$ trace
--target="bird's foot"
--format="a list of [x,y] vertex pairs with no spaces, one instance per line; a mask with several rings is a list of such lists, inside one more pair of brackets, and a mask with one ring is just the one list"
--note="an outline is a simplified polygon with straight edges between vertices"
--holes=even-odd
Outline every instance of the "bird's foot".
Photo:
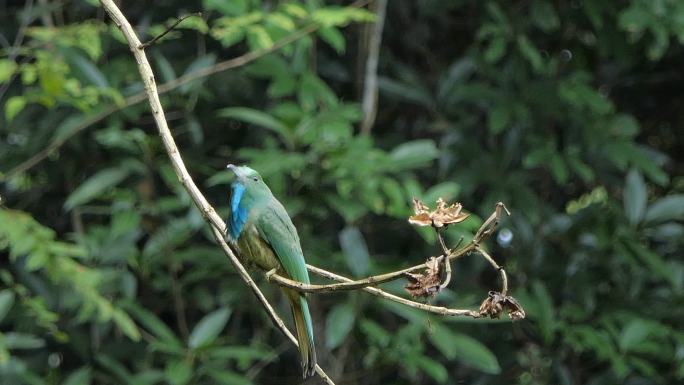
[[265,276],[266,280],[270,282],[270,280],[271,276],[275,274],[277,272],[277,268],[275,268],[265,273]]

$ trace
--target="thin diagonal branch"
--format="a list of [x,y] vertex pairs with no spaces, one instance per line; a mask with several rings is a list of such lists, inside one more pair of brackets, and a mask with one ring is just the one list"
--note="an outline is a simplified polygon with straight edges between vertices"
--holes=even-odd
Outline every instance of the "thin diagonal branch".
[[[243,280],[257,297],[273,322],[278,328],[283,333],[297,346],[297,341],[265,297],[241,263],[232,249],[228,246],[223,238],[225,224],[195,185],[184,164],[167,124],[156,87],[154,76],[144,50],[139,48],[140,42],[131,25],[112,0],[101,0],[100,2],[116,25],[121,29],[137,62],[140,73],[145,86],[145,91],[159,132],[174,169],[182,184],[193,200],[195,204],[202,213],[206,221],[210,224],[214,237]],[[327,384],[335,384],[317,364],[316,371]]]
[[164,31],[153,38],[146,42],[141,44],[138,48],[143,49],[153,44],[170,32],[178,25],[183,21],[190,17],[196,16],[201,17],[202,16],[201,12],[196,12],[191,14],[185,15],[179,18],[170,26]]

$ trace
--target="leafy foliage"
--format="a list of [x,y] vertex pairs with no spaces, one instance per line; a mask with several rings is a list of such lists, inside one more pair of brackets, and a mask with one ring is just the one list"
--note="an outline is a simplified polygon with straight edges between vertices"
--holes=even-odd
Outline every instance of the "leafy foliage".
[[[325,1],[205,0],[156,4],[127,3],[123,10],[146,41],[189,12],[202,11],[203,17],[189,17],[147,50],[159,82],[171,82],[247,52],[259,54],[313,25],[317,29],[246,65],[190,81],[164,94],[162,101],[187,166],[212,203],[225,212],[230,176],[224,164],[245,162],[260,172],[294,218],[309,263],[358,277],[414,264],[438,251],[433,233],[406,224],[414,197],[426,202],[457,199],[473,210],[468,219],[444,232],[452,245],[479,225],[496,201],[505,201],[515,214],[501,225],[493,252],[514,279],[510,286],[528,314],[525,321],[443,319],[356,293],[311,298],[320,361],[336,380],[365,384],[386,383],[653,384],[681,382],[684,375],[683,291],[684,183],[682,177],[681,94],[673,88],[682,66],[684,3],[677,1],[576,2],[536,1],[389,2],[379,61],[379,110],[370,136],[358,133],[368,23],[375,17],[363,8]],[[0,113],[0,198],[0,283],[0,384],[119,384],[300,383],[297,354],[272,327],[212,241],[203,220],[178,183],[145,105],[131,102],[143,88],[135,64],[116,27],[103,20],[96,1],[1,4]],[[477,259],[466,258],[455,263],[451,285],[434,299],[438,305],[475,308],[496,275]],[[11,175],[9,171],[47,146],[67,141],[28,171]],[[286,314],[275,287],[261,285]],[[401,294],[401,281],[383,288]]]

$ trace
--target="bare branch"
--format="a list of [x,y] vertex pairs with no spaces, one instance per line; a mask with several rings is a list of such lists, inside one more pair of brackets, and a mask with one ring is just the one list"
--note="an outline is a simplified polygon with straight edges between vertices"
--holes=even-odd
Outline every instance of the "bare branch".
[[[342,283],[320,285],[316,284],[308,284],[292,280],[274,273],[267,273],[266,278],[283,286],[305,293],[320,293],[342,291],[356,290],[404,278],[406,274],[427,268],[427,264],[425,263],[392,272],[373,276],[358,280],[352,280],[338,275],[339,279],[329,278]],[[471,243],[458,250],[452,252],[448,254],[448,260],[452,260],[463,256],[474,250],[476,245]],[[329,274],[334,274],[308,264],[309,271],[315,272],[311,269],[316,269],[320,272],[325,272]]]
[[[385,291],[375,287],[364,287],[363,290],[373,295],[411,307],[439,315],[450,316],[465,316],[475,318],[480,318],[481,314],[477,311],[465,309],[453,309],[425,304],[406,299],[386,292]],[[328,271],[311,265],[307,265],[308,270],[313,273],[326,278],[340,282],[354,282],[350,279],[345,277]]]
[[378,61],[386,12],[387,0],[375,0],[373,6],[376,13],[376,19],[373,25],[368,27],[371,29],[368,41],[368,52],[366,61],[362,108],[364,116],[361,126],[361,133],[365,134],[369,134],[374,123],[377,112],[378,91],[377,80],[377,71]]
[[164,31],[150,40],[146,42],[141,44],[138,48],[143,49],[153,44],[163,37],[175,28],[179,24],[183,21],[190,17],[196,16],[201,17],[202,16],[201,12],[198,12],[186,15],[181,17],[169,27]]
[[[225,241],[223,235],[226,226],[196,186],[185,166],[167,124],[156,87],[154,76],[144,50],[139,48],[140,42],[131,25],[112,0],[101,0],[101,4],[115,23],[122,31],[137,62],[140,73],[145,86],[145,90],[158,130],[175,171],[182,184],[193,200],[195,204],[202,213],[205,219],[210,225],[215,239],[229,259],[242,279],[257,297],[273,322],[296,346],[298,341],[285,325],[236,256],[234,252]],[[334,383],[317,364],[316,371],[327,384],[334,385]]]
[[499,223],[504,211],[510,216],[510,212],[502,202],[498,202],[495,207],[495,210],[490,216],[482,225],[478,230],[474,238],[474,242],[479,243],[494,232]]
[[501,293],[504,297],[506,295],[508,290],[508,286],[507,275],[504,269],[496,263],[492,256],[487,253],[484,249],[478,246],[475,250],[480,253],[496,270],[500,273],[502,282],[502,288]]

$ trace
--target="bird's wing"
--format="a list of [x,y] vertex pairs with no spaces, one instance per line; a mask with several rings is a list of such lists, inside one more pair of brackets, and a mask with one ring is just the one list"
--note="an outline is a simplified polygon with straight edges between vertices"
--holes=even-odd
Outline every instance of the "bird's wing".
[[305,283],[310,283],[309,278],[300,244],[300,241],[295,228],[289,216],[283,206],[276,200],[274,199],[268,206],[261,209],[256,223],[259,234],[273,249],[285,271],[291,278],[297,281]]

